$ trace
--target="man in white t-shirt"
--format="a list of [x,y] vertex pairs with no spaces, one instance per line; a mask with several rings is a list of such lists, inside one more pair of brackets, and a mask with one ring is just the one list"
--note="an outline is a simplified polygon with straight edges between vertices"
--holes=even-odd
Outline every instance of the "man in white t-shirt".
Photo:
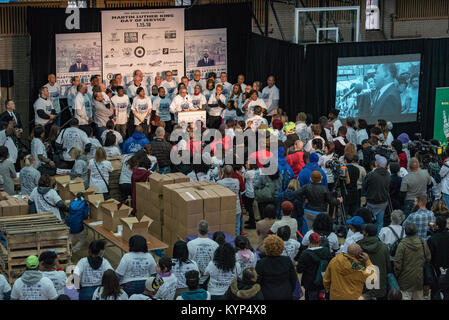
[[83,130],[79,129],[79,124],[77,119],[72,119],[70,123],[70,128],[62,129],[57,139],[56,138],[56,143],[62,144],[64,149],[63,156],[64,161],[72,163],[76,160],[72,159],[69,153],[72,148],[75,147],[84,152],[86,148],[86,146],[90,144],[90,141],[87,135]]
[[67,91],[67,98],[68,106],[70,107],[70,111],[72,112],[73,115],[74,109],[74,101],[77,94],[78,93],[77,88],[81,81],[79,76],[73,76],[71,80],[72,85]]
[[220,78],[217,84],[221,84],[223,87],[223,95],[228,99],[232,91],[232,84],[227,81],[227,74],[226,72],[222,72],[220,75]]
[[117,95],[113,96],[111,100],[114,106],[116,119],[115,121],[116,129],[122,136],[126,136],[126,126],[128,121],[128,117],[130,109],[130,104],[129,97],[125,93],[125,89],[121,86],[116,87]]
[[[61,90],[60,85],[56,82],[56,78],[54,74],[49,74],[48,77],[48,83],[43,86],[47,87],[50,95],[50,99],[53,103],[53,107],[58,115],[61,111],[60,104],[59,98],[60,100]],[[59,125],[60,123],[60,117],[59,117],[54,121]]]
[[342,122],[338,119],[339,111],[340,110],[334,109],[330,111],[328,115],[329,120],[329,124],[332,124],[333,126],[333,131],[332,135],[337,137],[338,129],[342,126]]
[[201,92],[202,94],[202,92],[205,87],[205,83],[202,79],[201,81],[201,74],[200,70],[195,70],[194,72],[193,79],[189,81],[189,88],[188,90],[190,94],[193,94],[195,86],[198,85],[201,87],[200,93]]
[[208,237],[208,222],[205,220],[200,220],[198,227],[198,238],[190,241],[187,244],[189,255],[189,259],[195,261],[198,266],[201,275],[200,280],[200,284],[202,284],[207,280],[207,276],[203,275],[205,270],[209,263],[209,262],[213,260],[214,254],[219,245],[214,241]]
[[41,87],[39,90],[39,98],[35,102],[33,106],[35,113],[35,125],[41,125],[46,126],[52,124],[57,115],[52,102],[49,98],[50,95],[47,87]]
[[262,98],[264,101],[267,107],[267,113],[269,117],[271,117],[277,113],[277,109],[279,108],[279,90],[275,85],[275,78],[272,74],[267,78],[267,82],[268,86],[263,89],[262,92]]
[[245,92],[245,90],[247,86],[244,82],[245,80],[245,76],[243,74],[239,74],[237,78],[237,84],[239,84],[241,88],[242,92]]
[[146,87],[146,86],[143,85],[141,77],[136,75],[135,77],[134,75],[134,81],[130,83],[128,87],[127,94],[130,99],[134,99],[135,98],[137,94],[136,92],[138,88],[143,88],[144,92],[145,90],[145,95],[148,96],[148,91]]
[[180,90],[179,94],[175,96],[169,108],[171,113],[175,115],[175,122],[178,122],[178,113],[184,111],[193,110],[193,106],[191,97],[189,96],[187,92],[187,88],[183,87]]
[[58,295],[53,283],[49,278],[43,276],[43,274],[38,270],[39,264],[38,256],[29,256],[26,260],[26,270],[22,276],[15,281],[11,294],[11,300],[56,300]]
[[75,103],[75,117],[78,121],[80,126],[81,125],[88,125],[91,121],[92,123],[92,118],[88,116],[88,110],[87,110],[89,107],[87,102],[86,104],[86,98],[88,99],[88,97],[86,97],[87,92],[87,85],[82,83],[77,86],[78,93],[75,98],[74,105]]
[[166,94],[172,101],[175,96],[175,91],[177,87],[177,83],[176,82],[173,78],[172,72],[170,71],[166,71],[165,74],[165,80],[162,81],[161,86],[163,86],[165,88]]
[[246,122],[247,127],[249,127],[254,131],[256,131],[258,127],[262,124],[264,124],[268,125],[268,123],[266,119],[262,117],[262,108],[259,106],[255,106],[254,109],[254,116],[250,118],[247,119]]

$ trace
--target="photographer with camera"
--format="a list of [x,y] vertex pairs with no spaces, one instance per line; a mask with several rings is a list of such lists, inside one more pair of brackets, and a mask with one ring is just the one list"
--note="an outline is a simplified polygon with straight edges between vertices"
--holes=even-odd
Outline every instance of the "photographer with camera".
[[362,143],[362,154],[363,156],[361,164],[365,169],[367,173],[371,172],[372,169],[375,161],[375,153],[374,151],[376,146],[378,146],[378,138],[374,136],[373,136],[368,139],[369,140],[364,140]]
[[388,204],[388,200],[390,183],[390,174],[387,169],[387,159],[379,154],[375,154],[375,169],[371,172],[367,174],[362,186],[366,193],[366,206],[372,213],[378,227],[377,233],[379,233],[384,223],[384,218],[385,210]]
[[350,153],[344,153],[344,162],[347,169],[347,173],[348,179],[345,180],[346,186],[346,193],[342,193],[343,199],[343,204],[346,216],[350,216],[347,218],[352,218],[355,214],[360,205],[360,197],[357,188],[357,182],[360,176],[360,172],[358,168],[353,165],[354,159],[354,154]]
[[400,191],[401,192],[401,196],[404,200],[403,212],[407,218],[410,214],[414,206],[414,199],[419,196],[423,195],[423,196],[427,195],[427,186],[431,186],[432,182],[431,178],[427,170],[421,169],[417,158],[410,158],[409,164],[410,172],[402,179]]

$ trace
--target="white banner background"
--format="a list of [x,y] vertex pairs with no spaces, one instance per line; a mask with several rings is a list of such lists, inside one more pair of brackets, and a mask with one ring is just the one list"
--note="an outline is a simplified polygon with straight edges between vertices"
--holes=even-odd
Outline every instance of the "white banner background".
[[132,72],[137,69],[141,69],[145,76],[144,80],[149,85],[153,84],[155,75],[161,75],[164,80],[164,71],[172,71],[174,78],[179,82],[184,73],[184,9],[156,9],[154,10],[134,10],[102,11],[102,37],[103,59],[103,77],[108,84],[114,73],[121,73],[126,84],[132,80]]
[[[101,65],[101,33],[91,33],[55,34],[56,55],[56,74],[57,82],[61,87],[61,97],[66,97],[66,91],[71,85],[71,78],[74,76],[80,76],[82,83],[89,83],[91,76],[97,74],[101,75],[102,68]],[[74,71],[75,57],[78,52],[81,53],[81,64],[87,65],[87,71]]]
[[[193,74],[194,70],[200,70],[202,79],[207,79],[207,74],[210,72],[215,72],[219,78],[220,72],[227,72],[227,43],[226,28],[220,29],[190,30],[185,32],[185,45],[186,75],[189,79],[193,79]],[[213,65],[203,66],[203,53],[206,48],[208,51],[208,62],[210,65],[213,59]]]

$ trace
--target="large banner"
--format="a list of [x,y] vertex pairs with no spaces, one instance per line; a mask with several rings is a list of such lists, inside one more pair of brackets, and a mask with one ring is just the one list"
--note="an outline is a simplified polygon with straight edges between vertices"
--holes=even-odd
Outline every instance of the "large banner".
[[449,134],[449,86],[444,88],[436,88],[435,105],[434,136],[433,138],[439,141],[443,144],[447,144],[447,140],[445,136]]
[[73,34],[56,34],[55,40],[56,50],[56,74],[57,82],[61,87],[61,96],[66,98],[66,91],[71,85],[71,78],[74,76],[79,76],[82,83],[89,83],[91,75],[101,75],[102,66],[101,68],[101,33],[75,33]]
[[132,81],[132,72],[137,69],[142,71],[145,77],[142,81],[150,86],[154,81],[154,76],[159,75],[165,78],[165,71],[171,71],[175,79],[179,82],[184,72],[184,9],[157,9],[153,10],[134,10],[102,11],[102,38],[103,60],[103,77],[108,83],[115,73],[121,73],[126,84]]
[[186,75],[189,79],[193,79],[193,72],[196,70],[200,70],[202,79],[207,79],[208,72],[215,72],[218,77],[221,72],[227,72],[227,43],[226,28],[221,29],[190,30],[185,32],[185,50],[186,54],[185,58],[186,62]]

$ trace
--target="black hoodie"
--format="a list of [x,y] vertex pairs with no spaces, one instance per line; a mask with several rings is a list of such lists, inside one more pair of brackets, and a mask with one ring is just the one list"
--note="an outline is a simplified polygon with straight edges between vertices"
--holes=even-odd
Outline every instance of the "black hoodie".
[[379,167],[373,171],[367,174],[365,179],[363,182],[363,190],[366,190],[366,199],[367,203],[376,204],[380,204],[385,203],[388,201],[390,182],[390,173],[384,168]]
[[321,286],[315,286],[314,282],[319,265],[321,260],[325,260],[329,262],[331,260],[331,256],[329,248],[325,247],[319,247],[316,249],[307,249],[302,252],[299,257],[297,261],[298,263],[296,268],[298,273],[302,273],[301,283],[303,287],[307,290],[316,291],[321,290],[325,287]]

